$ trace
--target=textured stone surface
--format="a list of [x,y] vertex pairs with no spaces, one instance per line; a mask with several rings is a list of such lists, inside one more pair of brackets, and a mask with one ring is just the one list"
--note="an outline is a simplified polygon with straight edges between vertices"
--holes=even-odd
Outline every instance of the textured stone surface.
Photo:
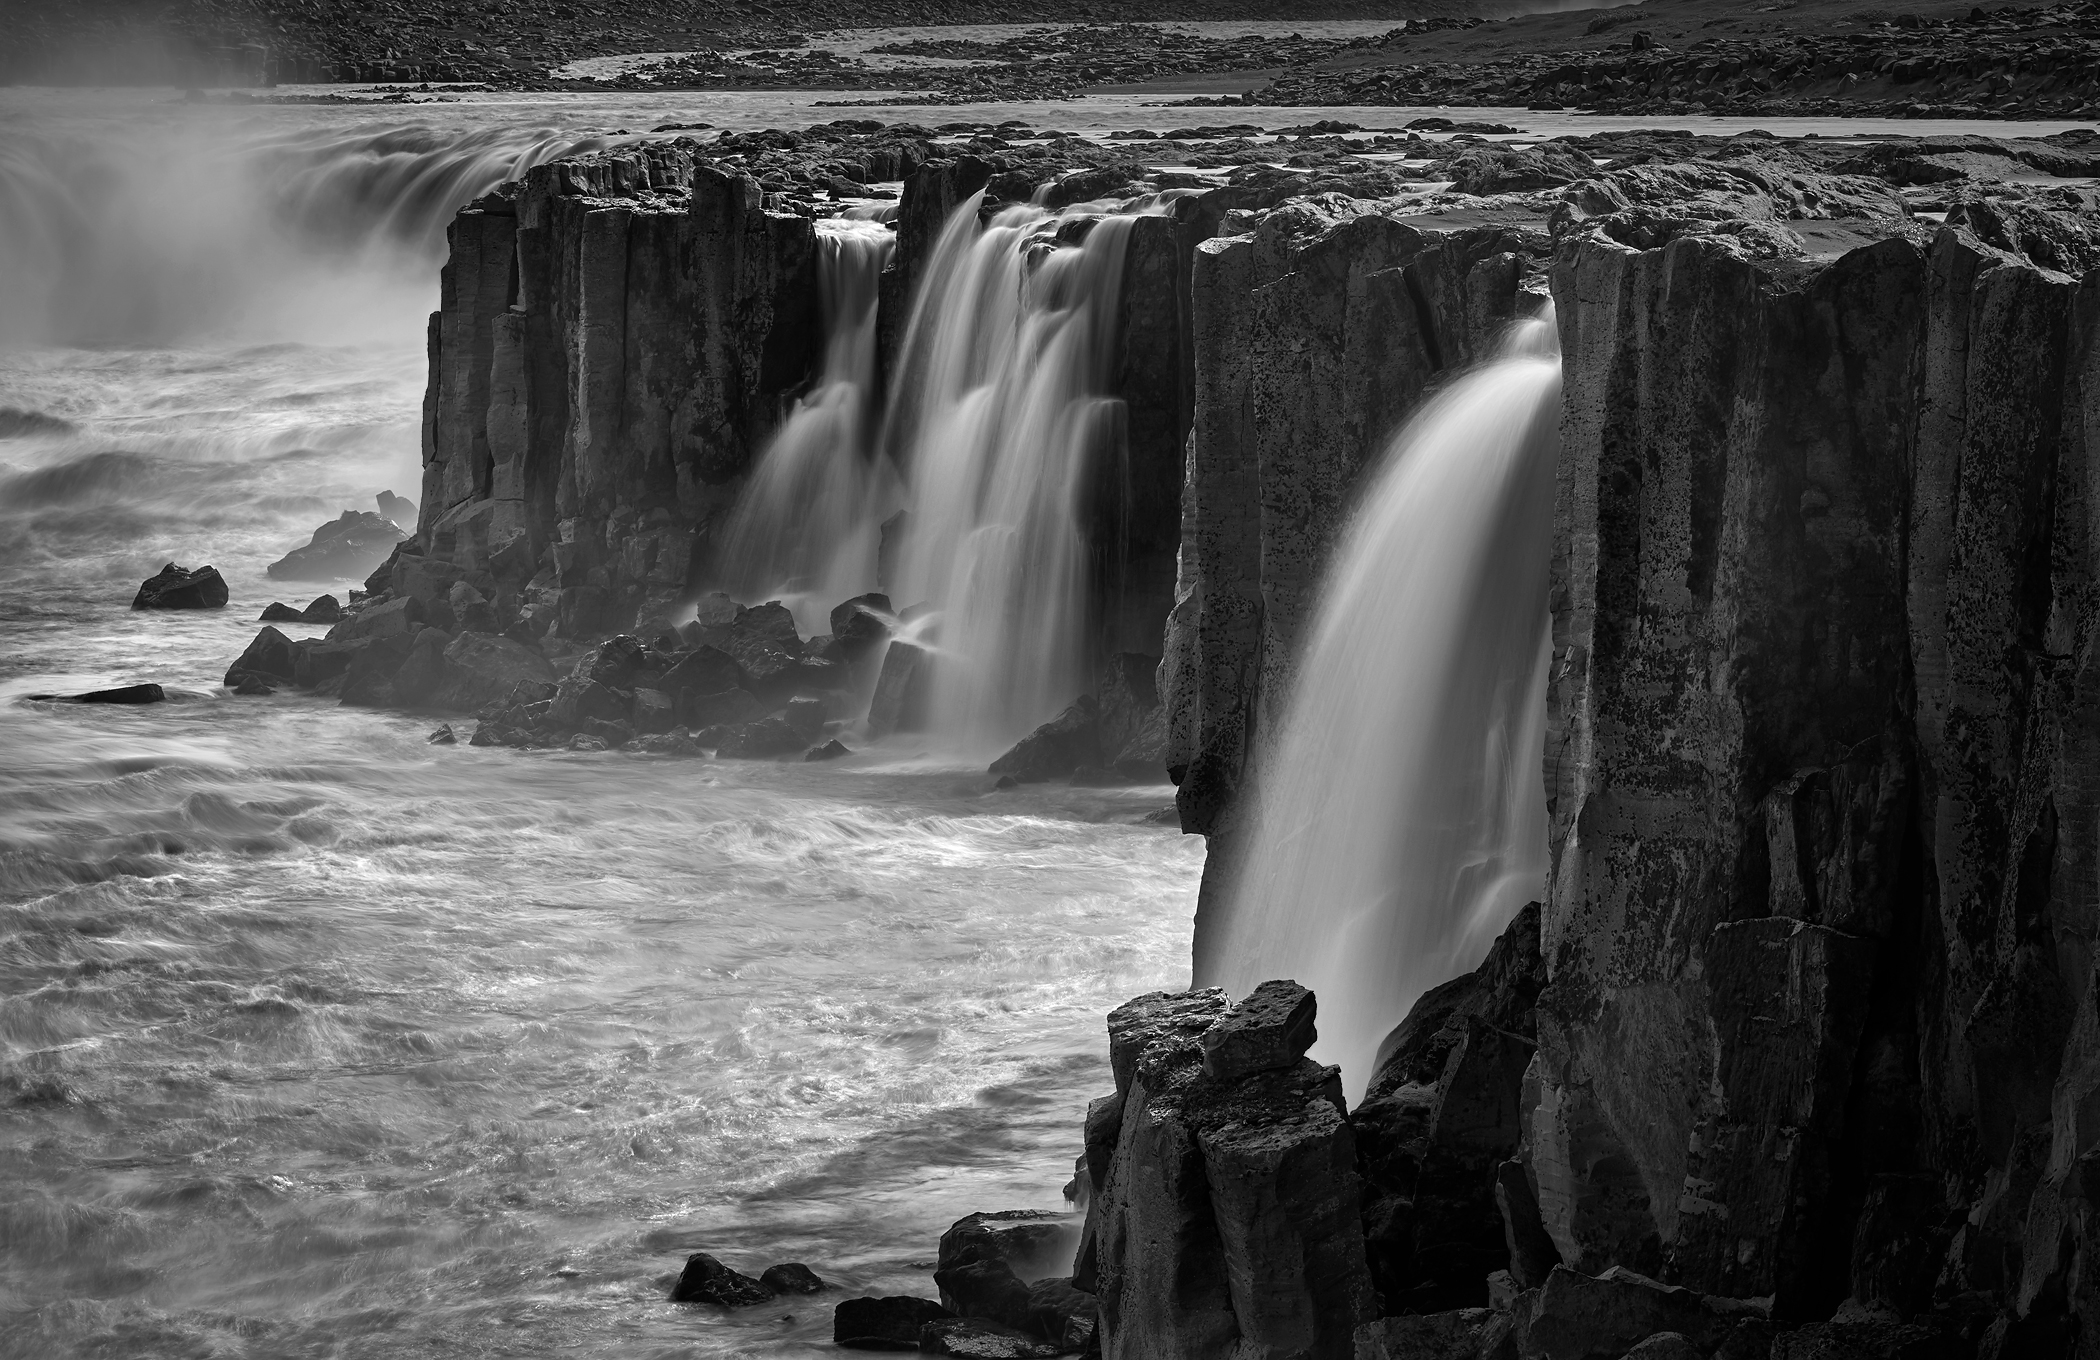
[[1277,980],[1263,983],[1214,1022],[1200,1037],[1205,1074],[1215,1080],[1234,1080],[1257,1071],[1295,1066],[1316,1039],[1316,997],[1293,981]]
[[202,609],[224,607],[230,596],[229,589],[220,573],[212,566],[185,569],[171,562],[141,584],[132,604],[132,609]]
[[840,1302],[834,1310],[834,1342],[846,1348],[881,1350],[917,1350],[922,1327],[950,1316],[936,1301],[910,1296],[856,1297]]

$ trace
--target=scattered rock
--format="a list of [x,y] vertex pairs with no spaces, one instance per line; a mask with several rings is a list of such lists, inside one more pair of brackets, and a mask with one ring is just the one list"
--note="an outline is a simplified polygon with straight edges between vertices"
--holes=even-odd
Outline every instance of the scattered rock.
[[1296,1066],[1316,1039],[1316,1000],[1311,992],[1294,981],[1274,980],[1262,984],[1213,1023],[1200,1037],[1205,1073],[1215,1080],[1232,1081],[1258,1071]]
[[143,582],[132,604],[133,609],[203,609],[224,607],[229,598],[228,586],[216,568],[208,565],[190,571],[170,562],[159,573]]
[[737,1272],[709,1254],[695,1253],[688,1257],[683,1270],[670,1295],[671,1301],[712,1303],[727,1308],[744,1307],[764,1302],[774,1297],[774,1290],[757,1280]]
[[805,756],[805,762],[816,762],[833,760],[851,755],[852,751],[835,738],[811,750]]
[[438,745],[454,745],[458,740],[450,724],[442,724],[428,735],[427,740],[429,744]]
[[229,668],[223,682],[230,687],[238,686],[248,676],[294,683],[299,681],[299,656],[305,645],[296,645],[283,633],[274,627],[264,626],[241,655]]
[[909,1296],[850,1298],[838,1304],[834,1313],[834,1343],[849,1348],[880,1350],[918,1350],[922,1329],[930,1323],[949,1319],[953,1315],[935,1301]]
[[759,1283],[777,1294],[811,1294],[828,1288],[812,1269],[801,1263],[781,1263],[767,1268],[759,1278]]
[[264,609],[259,617],[259,621],[267,623],[277,623],[282,622],[295,623],[304,622],[302,612],[280,602],[273,602]]
[[421,601],[412,595],[373,604],[369,604],[346,617],[332,628],[327,636],[330,641],[347,641],[361,639],[377,639],[405,636],[426,623],[426,611]]

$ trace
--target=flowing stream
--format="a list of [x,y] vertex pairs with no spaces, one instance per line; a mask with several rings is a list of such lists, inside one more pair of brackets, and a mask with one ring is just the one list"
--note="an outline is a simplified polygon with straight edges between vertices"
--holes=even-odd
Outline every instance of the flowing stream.
[[1313,1056],[1340,1065],[1351,1100],[1369,1084],[1381,1041],[1426,990],[1475,967],[1516,909],[1543,897],[1547,865],[1543,770],[1546,666],[1550,653],[1546,590],[1561,385],[1551,319],[1517,323],[1503,356],[1437,395],[1400,431],[1335,553],[1277,734],[1257,760],[1257,806],[1221,919],[1206,923],[1197,943],[1197,982],[1242,995],[1267,978],[1293,977],[1318,994],[1320,1038]]
[[[830,1356],[830,1307],[848,1293],[924,1293],[939,1232],[971,1210],[1061,1206],[1087,1102],[1110,1087],[1102,1014],[1135,992],[1182,984],[1201,844],[1155,822],[1169,789],[992,791],[981,766],[949,767],[908,742],[809,767],[428,746],[431,718],[353,710],[293,693],[232,700],[217,685],[280,590],[262,568],[343,510],[416,486],[425,325],[448,211],[535,159],[618,135],[610,129],[552,133],[462,105],[455,126],[388,132],[365,110],[184,110],[18,122],[0,158],[0,287],[10,287],[0,386],[0,1357]],[[735,1313],[665,1301],[684,1254],[701,1249],[748,1271],[799,1259],[844,1290]],[[136,584],[169,560],[219,565],[234,593],[223,612],[133,613]],[[143,710],[57,705],[25,697],[150,679],[172,700]],[[873,238],[840,229],[839,263]]]

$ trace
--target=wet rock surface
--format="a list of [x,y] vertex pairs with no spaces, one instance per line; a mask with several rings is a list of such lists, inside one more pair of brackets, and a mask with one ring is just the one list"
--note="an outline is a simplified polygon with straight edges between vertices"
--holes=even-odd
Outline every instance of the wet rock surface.
[[169,562],[156,574],[142,583],[132,603],[132,609],[207,609],[224,607],[230,597],[228,586],[216,568],[207,565],[189,570]]

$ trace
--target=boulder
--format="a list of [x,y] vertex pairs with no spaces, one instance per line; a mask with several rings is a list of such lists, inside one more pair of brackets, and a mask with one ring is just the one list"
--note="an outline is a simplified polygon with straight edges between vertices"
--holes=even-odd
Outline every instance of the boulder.
[[1027,1328],[1032,1320],[1030,1290],[1006,1261],[995,1259],[972,1259],[939,1266],[933,1275],[942,1306],[961,1317],[988,1319],[1009,1328]]
[[805,762],[818,762],[838,759],[852,754],[851,750],[834,738],[817,747],[811,749],[805,756]]
[[444,657],[449,669],[450,702],[461,709],[477,709],[485,704],[510,698],[521,686],[552,686],[557,682],[555,669],[542,653],[509,637],[476,632],[462,632],[445,648]]
[[988,772],[1014,778],[1018,783],[1039,782],[1070,775],[1080,766],[1101,764],[1101,744],[1097,702],[1090,696],[1083,696],[1055,718],[1041,726],[992,763]]
[[1706,1354],[1681,1333],[1667,1332],[1651,1336],[1626,1352],[1624,1360],[1706,1360]]
[[340,640],[321,639],[293,644],[294,683],[303,688],[318,689],[345,678],[354,658],[370,644],[370,639]]
[[132,603],[133,609],[203,609],[224,607],[230,597],[227,585],[216,568],[208,565],[190,571],[170,562],[154,576],[143,582]]
[[393,684],[394,678],[410,655],[415,640],[404,632],[386,636],[359,640],[361,644],[352,655],[342,677],[340,700],[345,705],[371,707],[389,707],[395,703]]
[[764,1302],[774,1297],[774,1291],[759,1281],[737,1272],[706,1252],[691,1254],[670,1294],[671,1301],[712,1303],[726,1308],[742,1307]]
[[417,631],[411,640],[408,655],[393,675],[391,703],[405,707],[436,706],[447,691],[448,670],[445,651],[453,639],[440,628],[426,627]]
[[668,732],[679,725],[677,711],[670,697],[655,689],[639,688],[633,691],[632,724],[638,733],[657,734]]
[[827,650],[839,660],[853,666],[871,655],[892,635],[889,620],[894,613],[889,596],[871,592],[843,602],[829,612],[832,642]]
[[308,545],[295,549],[268,567],[267,574],[274,579],[309,580],[360,579],[385,561],[407,534],[392,521],[374,512],[345,510],[338,519],[316,528]]
[[1170,775],[1167,765],[1168,733],[1164,707],[1155,707],[1144,722],[1114,755],[1112,768],[1128,781],[1140,783],[1167,783]]
[[432,731],[426,739],[429,745],[457,745],[457,735],[449,724],[442,724]]
[[308,644],[296,644],[276,628],[266,626],[260,630],[242,654],[227,670],[223,683],[229,686],[238,685],[244,676],[254,676],[291,683],[299,682],[299,654]]
[[415,597],[407,595],[375,604],[370,604],[345,618],[331,629],[327,636],[330,641],[345,641],[405,636],[424,624],[427,612],[422,602]]
[[683,758],[701,757],[707,753],[685,728],[679,727],[667,733],[640,735],[629,743],[628,749],[640,753]]
[[810,1294],[820,1292],[827,1287],[822,1279],[806,1265],[792,1262],[777,1264],[767,1268],[759,1278],[759,1283],[777,1294]]
[[1490,195],[1538,190],[1576,182],[1593,173],[1594,161],[1578,149],[1550,143],[1523,149],[1496,146],[1468,148],[1448,162],[1445,172],[1451,176],[1455,193]]
[[1200,1038],[1230,1007],[1224,990],[1213,988],[1176,993],[1156,992],[1137,997],[1116,1008],[1107,1018],[1111,1064],[1119,1100],[1128,1098],[1140,1061],[1152,1050],[1167,1052],[1189,1047],[1200,1055]]
[[612,720],[596,718],[588,718],[583,721],[581,735],[585,735],[601,743],[600,749],[619,749],[626,746],[634,737],[635,731],[631,723],[624,720]]
[[333,594],[324,594],[317,597],[302,610],[300,616],[302,621],[317,624],[334,624],[342,618],[342,604]]
[[648,664],[650,656],[645,644],[633,636],[622,634],[601,641],[578,658],[570,672],[574,678],[599,684],[616,689],[632,688],[636,674]]
[[305,621],[302,612],[280,602],[271,602],[259,616],[259,621],[266,623],[299,623]]
[[1060,1344],[1037,1337],[989,1318],[963,1317],[929,1322],[922,1327],[916,1349],[929,1354],[965,1357],[969,1360],[1047,1360],[1062,1353]]
[[847,1348],[906,1351],[918,1349],[922,1330],[927,1324],[953,1317],[948,1311],[935,1301],[911,1296],[853,1298],[840,1302],[834,1310],[833,1340],[837,1344]]
[[746,690],[735,688],[713,693],[699,693],[689,690],[683,691],[679,714],[682,724],[695,729],[752,722],[763,716],[766,710],[764,704]]
[[681,657],[663,671],[656,687],[676,698],[687,695],[714,695],[745,688],[745,678],[742,668],[730,655],[714,647],[702,645]]
[[579,729],[588,721],[626,721],[630,715],[632,694],[573,674],[559,682],[548,721],[560,729]]
[[1214,1080],[1233,1081],[1257,1071],[1294,1068],[1316,1039],[1316,1000],[1311,992],[1293,981],[1273,980],[1262,984],[1218,1019],[1200,1036],[1205,1073]]

